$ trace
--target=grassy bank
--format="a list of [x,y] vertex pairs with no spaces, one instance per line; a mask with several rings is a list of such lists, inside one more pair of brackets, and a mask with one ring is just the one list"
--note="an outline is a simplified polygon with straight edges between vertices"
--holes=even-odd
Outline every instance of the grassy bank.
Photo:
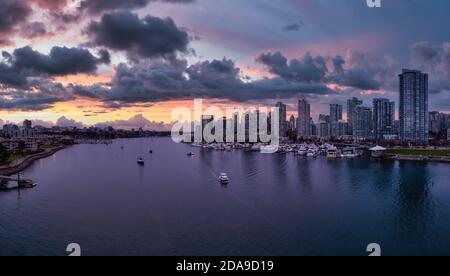
[[450,150],[429,150],[409,149],[401,149],[399,150],[387,150],[385,153],[387,154],[398,155],[402,155],[421,156],[450,156]]

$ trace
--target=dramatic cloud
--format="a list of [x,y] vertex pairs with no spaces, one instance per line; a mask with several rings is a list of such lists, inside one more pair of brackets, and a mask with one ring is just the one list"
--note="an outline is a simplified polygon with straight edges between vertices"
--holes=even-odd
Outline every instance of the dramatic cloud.
[[110,121],[102,123],[97,124],[96,127],[103,128],[110,127],[110,126],[116,129],[123,129],[128,130],[133,129],[137,129],[141,128],[145,130],[156,131],[170,131],[173,125],[169,124],[165,124],[164,122],[159,122],[151,121],[146,118],[141,114],[139,114],[127,120],[122,120]]
[[369,72],[370,68],[351,68],[346,70],[344,67],[346,62],[342,56],[337,56],[332,59],[334,70],[334,75],[330,76],[330,80],[335,83],[338,84],[363,90],[380,90],[380,83],[374,79],[374,72]]
[[16,27],[24,21],[30,15],[31,11],[26,1],[16,0],[0,0],[0,37],[4,42],[3,44],[7,44],[6,42],[9,41],[8,35],[15,31]]
[[31,38],[41,37],[47,34],[49,34],[48,33],[44,24],[45,23],[39,22],[33,22],[31,23],[25,24],[21,26],[21,30],[20,31],[23,37],[33,39]]
[[109,53],[103,50],[99,52],[99,57],[94,57],[88,50],[77,48],[69,48],[53,47],[49,55],[42,54],[29,47],[16,49],[12,54],[3,51],[3,62],[0,63],[0,109],[17,110],[44,110],[52,107],[56,103],[67,101],[75,99],[71,91],[69,91],[62,85],[51,80],[52,76],[61,76],[70,74],[85,73],[93,73],[97,69],[97,65],[104,63],[108,63],[110,59]]
[[[321,56],[313,56],[308,53],[301,59],[293,59],[289,61],[281,52],[261,54],[257,59],[257,61],[267,66],[270,72],[288,81],[307,83],[312,83],[335,84],[363,90],[379,90],[381,86],[381,82],[375,78],[384,79],[390,66],[386,63],[382,64],[375,59],[371,60],[362,53],[354,51],[349,51],[346,58],[338,55],[333,57]],[[331,62],[331,69],[327,64]]]
[[325,58],[320,56],[312,57],[309,53],[304,56],[303,59],[294,59],[288,62],[287,58],[283,56],[280,52],[273,53],[275,54],[269,53],[263,54],[258,57],[257,61],[267,66],[270,72],[281,77],[281,78],[292,81],[315,83],[323,81],[328,71]]
[[61,117],[57,120],[56,125],[62,127],[69,127],[84,128],[84,124],[80,122],[78,122],[72,119],[69,119],[64,116],[62,117]]
[[26,77],[23,73],[19,72],[14,68],[11,67],[6,64],[2,63],[0,63],[0,88],[11,87],[22,87],[26,85],[27,81]]
[[189,36],[186,31],[179,28],[171,18],[162,19],[157,17],[147,16],[141,20],[136,14],[128,12],[117,12],[103,15],[100,22],[91,22],[87,29],[87,33],[92,40],[92,44],[99,46],[103,46],[113,50],[122,51],[126,52],[130,58],[138,59],[138,57],[154,57],[171,55],[177,52],[186,52],[189,41]]
[[296,32],[300,31],[301,28],[305,27],[305,23],[303,21],[299,21],[299,22],[292,23],[284,26],[283,29],[283,31],[290,32]]
[[92,14],[96,14],[100,13],[104,11],[111,11],[121,9],[126,10],[124,9],[129,9],[142,8],[147,6],[151,2],[155,2],[178,3],[191,3],[196,1],[194,0],[86,0],[82,1],[80,7],[82,11],[86,11]]
[[305,83],[288,81],[281,78],[265,79],[252,82],[244,82],[241,78],[240,71],[231,60],[225,58],[221,60],[206,61],[187,66],[186,60],[169,60],[163,59],[141,62],[132,66],[122,64],[117,67],[116,74],[109,86],[75,86],[71,88],[75,96],[90,98],[102,101],[108,108],[119,108],[135,103],[147,103],[180,99],[207,98],[226,99],[239,102],[264,99],[287,98],[302,94],[329,94],[336,93],[324,84],[316,83]]
[[[50,121],[46,121],[39,119],[32,119],[34,120],[30,120],[32,121],[32,125],[35,126],[47,127],[48,128],[55,126],[55,124],[54,123]],[[1,126],[1,122],[0,124]]]
[[30,111],[38,111],[47,109],[52,107],[55,103],[67,101],[74,99],[70,93],[60,84],[47,82],[38,82],[36,81],[31,84],[31,88],[27,90],[9,90],[0,92],[0,109]]
[[425,72],[429,73],[430,83],[430,93],[435,94],[443,92],[450,93],[450,42],[445,42],[439,46],[430,42],[420,42],[412,45],[411,50],[412,66]]
[[446,42],[441,45],[436,45],[432,43],[428,42],[420,42],[412,45],[411,47],[412,65],[425,71],[433,72],[440,75],[444,74],[450,77],[450,43]]
[[[59,9],[64,8],[67,4],[68,0],[28,0],[28,1],[36,3],[41,7],[47,9]],[[71,0],[69,1],[74,1],[72,0]]]
[[92,73],[96,71],[98,65],[110,62],[109,52],[103,50],[100,53],[100,57],[98,58],[92,55],[88,50],[80,48],[53,47],[49,55],[42,54],[34,50],[30,47],[23,47],[25,48],[16,49],[11,56],[11,67],[18,71],[29,71],[36,75],[45,74],[55,76],[59,76],[71,74],[84,73]]
[[233,61],[226,59],[220,60],[207,61],[200,63],[195,64],[191,66],[186,70],[190,80],[199,84],[199,86],[209,89],[220,89],[229,86],[237,86],[242,85],[239,74],[240,74],[240,69],[236,67]]

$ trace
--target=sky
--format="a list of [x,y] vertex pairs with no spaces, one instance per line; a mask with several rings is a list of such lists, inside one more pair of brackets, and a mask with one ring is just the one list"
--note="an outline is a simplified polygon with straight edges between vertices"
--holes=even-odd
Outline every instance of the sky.
[[430,74],[430,109],[450,113],[450,19],[448,15],[450,4],[449,0],[382,0],[382,8],[369,8],[364,0],[131,0],[0,0],[0,122],[18,122],[30,118],[42,125],[110,125],[123,127],[142,126],[148,128],[161,129],[172,120],[171,111],[177,107],[192,107],[192,99],[204,99],[207,105],[247,107],[252,106],[272,106],[278,101],[286,102],[290,113],[295,114],[297,100],[304,97],[311,102],[314,120],[319,114],[329,112],[329,103],[344,104],[351,97],[360,97],[368,107],[374,98],[381,97],[398,102],[398,76],[402,68],[418,69]]

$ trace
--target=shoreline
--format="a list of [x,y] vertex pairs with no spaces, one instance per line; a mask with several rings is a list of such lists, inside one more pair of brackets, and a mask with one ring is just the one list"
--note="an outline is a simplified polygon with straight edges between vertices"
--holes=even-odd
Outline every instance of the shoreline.
[[450,157],[448,156],[437,156],[417,155],[398,155],[388,154],[384,156],[386,157],[385,158],[389,160],[408,161],[426,162],[443,163],[450,163]]
[[37,160],[49,157],[53,155],[57,152],[61,150],[66,148],[66,146],[61,146],[59,147],[47,150],[43,152],[25,157],[16,164],[12,165],[10,164],[3,166],[0,167],[0,175],[8,176],[19,173],[25,170]]

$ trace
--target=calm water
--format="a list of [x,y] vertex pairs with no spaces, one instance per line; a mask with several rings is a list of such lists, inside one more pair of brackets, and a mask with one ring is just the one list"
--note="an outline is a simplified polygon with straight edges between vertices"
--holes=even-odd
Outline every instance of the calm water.
[[[374,242],[381,244],[384,255],[450,255],[450,165],[407,162],[374,163],[367,159],[329,161],[322,157],[315,160],[289,155],[267,155],[237,151],[230,153],[208,151],[172,143],[170,139],[160,138],[115,141],[113,145],[77,145],[61,151],[49,158],[38,161],[24,172],[24,176],[37,181],[40,186],[30,191],[0,193],[0,255],[64,255],[67,244],[75,242],[81,245],[83,255],[364,255],[367,244]],[[232,180],[228,187],[222,187],[216,179],[220,172],[227,172]],[[137,156],[145,156],[147,166],[139,167],[136,163]],[[190,151],[197,153],[193,158],[185,155]],[[150,147],[154,149],[154,155],[147,154]]]

